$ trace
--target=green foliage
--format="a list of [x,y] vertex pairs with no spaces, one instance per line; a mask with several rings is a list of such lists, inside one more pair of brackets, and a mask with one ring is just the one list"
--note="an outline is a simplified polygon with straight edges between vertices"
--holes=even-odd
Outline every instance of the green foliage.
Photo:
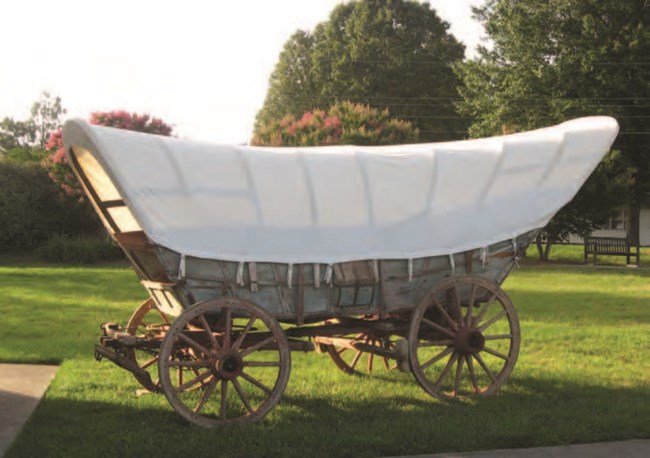
[[50,133],[60,127],[62,123],[62,118],[67,111],[63,109],[60,97],[52,97],[49,93],[44,91],[38,100],[33,103],[30,111],[31,115],[29,119],[25,120],[16,120],[12,118],[6,117],[0,121],[0,148],[6,151],[12,150],[17,148],[21,149],[30,148],[35,150],[41,154],[45,149]]
[[555,217],[547,229],[547,236],[552,243],[568,232],[585,233],[596,227],[609,207],[622,203],[621,185],[629,186],[627,196],[638,202],[650,196],[650,151],[647,132],[647,120],[650,116],[650,66],[647,59],[650,54],[649,5],[643,0],[556,0],[545,2],[534,0],[487,0],[483,7],[474,9],[476,18],[484,24],[488,35],[494,42],[493,50],[482,49],[478,59],[457,65],[457,72],[464,84],[460,91],[464,99],[458,106],[460,113],[472,119],[470,135],[478,137],[532,129],[587,115],[611,115],[619,120],[622,130],[614,146],[620,151],[602,164],[577,197]]
[[1,157],[4,160],[20,163],[39,163],[47,156],[47,151],[27,146],[17,146],[4,152]]
[[255,135],[273,119],[280,119],[289,114],[297,116],[316,107],[325,110],[336,102],[346,100],[379,108],[389,107],[393,115],[413,122],[423,140],[441,140],[463,137],[466,126],[456,114],[452,101],[457,95],[458,79],[450,67],[463,58],[464,48],[448,31],[448,24],[441,20],[427,2],[422,3],[406,0],[359,0],[339,5],[332,11],[329,20],[318,25],[313,32],[297,31],[286,43],[270,79],[269,89],[263,106],[257,116]]
[[23,248],[31,248],[42,242],[57,229],[57,210],[59,206],[56,196],[56,189],[49,179],[46,171],[37,164],[23,164],[0,161],[0,227],[0,252]]
[[40,164],[28,163],[18,163],[10,161],[0,161],[0,229],[0,252],[31,249],[39,245],[54,234],[82,234],[96,231],[98,221],[96,216],[78,207],[66,197],[59,195],[57,187],[51,181],[46,170]]
[[124,255],[121,249],[105,237],[101,238],[96,236],[75,237],[63,236],[53,236],[37,249],[36,254],[39,258],[45,261],[51,262],[71,264],[91,264],[104,261],[110,261],[124,259]]
[[288,115],[281,119],[271,120],[265,125],[259,127],[257,135],[252,139],[252,143],[256,145],[287,146],[309,146],[342,144],[365,145],[382,145],[418,142],[418,130],[413,128],[410,122],[391,118],[388,109],[378,110],[367,106],[346,101],[334,104],[327,112],[320,110],[306,111],[299,120],[292,115]]

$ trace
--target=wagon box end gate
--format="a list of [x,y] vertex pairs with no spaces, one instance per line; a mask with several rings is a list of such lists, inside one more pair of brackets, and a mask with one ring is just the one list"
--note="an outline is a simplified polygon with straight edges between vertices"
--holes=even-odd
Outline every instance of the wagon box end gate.
[[513,304],[500,286],[538,232],[559,209],[572,198],[612,144],[619,127],[614,119],[591,116],[536,131],[494,138],[446,143],[383,147],[277,148],[214,146],[95,126],[76,120],[65,123],[63,134],[67,157],[84,190],[113,239],[121,246],[150,296],[134,312],[125,326],[106,322],[94,354],[128,370],[147,391],[163,394],[177,413],[194,424],[208,427],[259,420],[277,404],[289,381],[292,351],[317,351],[327,354],[342,371],[356,376],[394,369],[411,372],[420,386],[435,399],[451,400],[492,395],[503,385],[514,368],[520,345],[519,323]]

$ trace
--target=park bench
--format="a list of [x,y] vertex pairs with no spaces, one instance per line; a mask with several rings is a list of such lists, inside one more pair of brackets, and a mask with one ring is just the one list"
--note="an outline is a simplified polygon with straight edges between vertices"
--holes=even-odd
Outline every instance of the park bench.
[[589,254],[593,254],[593,263],[596,264],[597,260],[597,255],[618,256],[626,256],[627,264],[630,264],[630,257],[635,255],[637,267],[639,265],[640,253],[639,246],[633,247],[630,243],[628,238],[612,237],[603,237],[589,236],[584,238],[584,262],[587,263],[588,257]]

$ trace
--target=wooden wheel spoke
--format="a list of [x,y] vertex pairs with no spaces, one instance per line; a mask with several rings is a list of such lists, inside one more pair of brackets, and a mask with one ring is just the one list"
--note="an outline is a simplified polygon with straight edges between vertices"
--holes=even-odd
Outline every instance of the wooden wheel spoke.
[[256,412],[255,411],[250,404],[250,403],[237,379],[232,379],[231,381],[242,402],[250,414],[254,414]]
[[390,370],[390,365],[389,361],[390,359],[386,356],[385,356],[381,359],[383,359],[384,366],[386,370]]
[[484,351],[490,354],[500,358],[507,361],[509,357],[495,350],[488,347],[484,347],[483,350]]
[[145,362],[140,366],[142,368],[140,369],[145,369],[149,367],[159,360],[159,355],[157,355]]
[[209,339],[213,349],[217,352],[221,354],[221,348],[215,337],[214,333],[213,333],[207,320],[203,314],[198,316],[199,320]]
[[241,377],[262,390],[268,394],[272,394],[272,389],[269,388],[261,382],[248,374],[242,371],[241,376]]
[[[181,392],[212,376],[212,372],[208,370],[201,374],[186,382],[179,385],[176,389],[177,392]],[[179,383],[182,382],[182,370],[183,369],[179,368]]]
[[348,350],[348,348],[346,347],[341,347],[341,349],[336,351],[337,353],[337,354],[341,355],[344,352]]
[[492,372],[486,364],[480,355],[481,354],[475,354],[474,357],[479,363],[482,368],[492,381],[492,382],[496,382],[496,378]]
[[264,361],[244,361],[243,365],[246,367],[280,367],[280,362],[268,361],[270,362]]
[[486,341],[491,340],[497,340],[512,339],[514,335],[510,334],[499,334],[501,335],[496,335],[484,336],[484,338]]
[[447,363],[434,385],[434,386],[437,391],[440,387],[443,381],[445,380],[454,364],[459,357],[458,353],[453,353],[453,354],[449,359]]
[[443,327],[432,321],[426,318],[422,318],[422,323],[423,323],[432,328],[439,331],[444,333],[453,338],[455,336],[454,332],[448,329]]
[[461,326],[463,321],[460,299],[460,293],[458,289],[458,285],[454,284],[452,292],[453,301],[454,309],[456,316],[456,323],[457,327]]
[[356,366],[363,352],[361,350],[357,350],[357,352],[354,357],[350,365],[350,366],[353,370]]
[[186,343],[195,349],[201,352],[206,355],[210,355],[213,353],[212,352],[197,342],[193,339],[186,335],[182,332],[178,333],[178,338]]
[[233,350],[238,351],[246,336],[251,329],[254,323],[257,319],[256,317],[252,317],[248,322],[243,330],[239,335],[233,344],[232,347]]
[[232,326],[232,311],[230,307],[225,307],[225,329],[223,335],[223,348],[225,352],[230,349],[231,338]]
[[225,421],[227,417],[227,391],[228,389],[227,380],[223,379],[221,381],[221,391],[220,416],[222,421]]
[[454,383],[453,391],[453,395],[454,397],[458,396],[459,390],[460,385],[462,377],[462,371],[463,367],[464,357],[459,357],[457,361],[457,365]]
[[260,349],[266,345],[274,341],[275,337],[272,335],[267,338],[250,347],[246,348],[243,352],[240,353],[240,357],[243,358],[252,353]]
[[476,297],[476,285],[472,283],[470,294],[470,298],[468,303],[467,310],[464,321],[466,326],[471,324],[473,310]]
[[437,355],[435,356],[425,363],[421,365],[421,369],[424,370],[426,369],[430,366],[443,358],[453,352],[453,348],[452,347],[448,347]]
[[207,387],[205,388],[197,405],[194,409],[194,413],[199,413],[201,409],[205,404],[212,394],[217,384],[217,380],[213,378],[209,383]]
[[420,343],[419,343],[418,347],[423,347],[444,346],[449,346],[454,344],[454,340],[450,339],[447,339],[443,340],[431,341],[427,341]]
[[433,299],[433,303],[434,307],[438,309],[442,314],[445,319],[453,328],[457,328],[458,324],[454,321],[439,301],[434,297]]
[[496,294],[493,294],[490,298],[481,308],[475,320],[476,323],[480,323],[483,317],[487,312],[496,299]]
[[496,322],[508,314],[507,310],[503,310],[489,320],[484,323],[478,327],[478,331],[483,331]]
[[477,379],[476,376],[474,369],[472,356],[470,355],[466,355],[465,358],[468,367],[468,371],[470,376],[470,380],[474,389],[474,392],[478,394],[479,390]]
[[368,373],[371,373],[373,368],[373,364],[374,354],[371,352],[369,352],[368,355],[368,368],[367,366]]

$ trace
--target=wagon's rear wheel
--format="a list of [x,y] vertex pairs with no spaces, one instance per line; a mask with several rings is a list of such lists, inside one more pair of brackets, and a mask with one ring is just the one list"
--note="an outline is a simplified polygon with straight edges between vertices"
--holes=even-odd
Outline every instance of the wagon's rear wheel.
[[[236,299],[221,299],[197,304],[182,313],[171,326],[161,348],[159,364],[160,381],[163,392],[175,411],[191,422],[204,427],[213,427],[228,423],[238,423],[256,421],[268,413],[278,402],[287,385],[290,371],[290,353],[286,336],[276,320],[264,310],[254,304]],[[197,371],[195,376],[179,385],[175,381],[175,373],[182,368],[191,368]],[[192,358],[185,361],[174,358],[174,354],[179,348],[191,353]]]
[[[156,306],[153,299],[149,298],[140,305],[134,312],[130,318],[126,329],[129,334],[148,339],[153,339],[165,332],[172,319],[160,311]],[[158,378],[158,368],[159,348],[129,348],[126,352],[126,356],[148,372],[150,378],[135,376],[138,381],[143,387],[152,392],[160,392],[160,386]]]
[[[346,337],[346,342],[350,345],[326,345],[325,349],[336,366],[344,372],[351,375],[369,375],[378,370],[391,370],[397,368],[397,363],[388,357],[381,354],[382,350],[394,351],[397,343],[388,336],[381,336],[371,332],[364,332],[358,334]],[[379,351],[372,351],[376,349]]]
[[517,316],[511,301],[499,286],[485,279],[474,276],[459,276],[446,279],[432,289],[414,309],[409,327],[409,360],[414,376],[425,391],[435,397],[448,400],[470,397],[488,396],[495,393],[505,382],[513,369],[518,355],[520,340],[520,330]]

